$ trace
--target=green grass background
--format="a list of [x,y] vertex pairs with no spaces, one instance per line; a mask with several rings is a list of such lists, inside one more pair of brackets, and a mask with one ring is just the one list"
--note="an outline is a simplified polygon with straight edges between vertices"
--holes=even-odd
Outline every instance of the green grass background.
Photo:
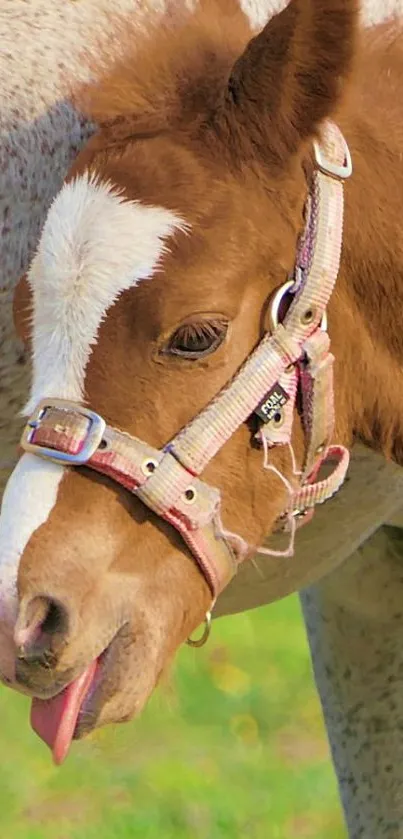
[[29,702],[5,689],[0,689],[0,744],[1,764],[0,795],[0,836],[7,839],[211,839],[346,839],[319,704],[312,681],[308,650],[296,596],[253,612],[216,621],[209,644],[201,650],[182,649],[170,678],[155,695],[139,721],[98,731],[86,741],[76,744],[64,768],[54,769],[47,749],[29,729]]

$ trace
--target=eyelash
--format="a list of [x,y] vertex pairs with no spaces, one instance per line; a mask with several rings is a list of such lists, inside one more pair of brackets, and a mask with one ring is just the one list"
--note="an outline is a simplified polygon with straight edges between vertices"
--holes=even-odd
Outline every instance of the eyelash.
[[225,339],[228,328],[228,323],[224,320],[211,320],[184,324],[177,329],[169,339],[165,352],[185,359],[194,360],[204,357],[216,351]]

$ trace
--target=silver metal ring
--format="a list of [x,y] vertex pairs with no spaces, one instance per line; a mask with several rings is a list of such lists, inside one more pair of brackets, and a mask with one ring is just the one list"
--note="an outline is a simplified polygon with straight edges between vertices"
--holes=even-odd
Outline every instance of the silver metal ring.
[[271,304],[270,315],[270,324],[273,332],[279,324],[279,312],[281,304],[285,296],[290,292],[294,285],[294,280],[289,280],[284,283],[277,291],[275,294]]
[[321,145],[318,141],[313,141],[314,159],[317,168],[324,174],[332,177],[338,180],[344,180],[349,178],[352,174],[353,170],[352,159],[350,151],[346,141],[343,139],[345,156],[344,163],[340,165],[330,161],[326,158],[325,153]]
[[[275,294],[271,304],[270,315],[270,324],[273,332],[279,324],[279,312],[281,304],[285,296],[290,293],[291,289],[295,286],[294,280],[289,280],[284,283],[277,291]],[[327,312],[325,310],[322,316],[320,327],[322,331],[327,332],[328,327]]]
[[[276,292],[273,298],[270,310],[270,323],[273,333],[280,323],[278,317],[281,305],[285,296],[289,294],[294,285],[294,280],[287,280]],[[327,312],[324,310],[320,324],[321,332],[327,332]]]
[[204,621],[204,627],[203,632],[200,638],[194,639],[190,637],[186,640],[186,644],[194,648],[199,648],[205,645],[210,635],[212,619],[211,613],[210,611],[206,613]]

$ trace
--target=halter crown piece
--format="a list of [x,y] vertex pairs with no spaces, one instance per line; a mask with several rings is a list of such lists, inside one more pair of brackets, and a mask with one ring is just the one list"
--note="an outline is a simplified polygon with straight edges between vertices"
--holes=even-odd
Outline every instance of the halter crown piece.
[[[262,422],[258,435],[266,453],[272,446],[290,444],[296,397],[300,393],[306,442],[306,456],[298,487],[294,491],[285,514],[301,516],[336,493],[342,484],[348,468],[349,454],[345,447],[331,445],[334,426],[333,362],[327,328],[326,309],[339,272],[343,226],[343,181],[352,174],[351,158],[346,142],[335,124],[326,122],[319,141],[313,145],[314,168],[306,207],[306,227],[299,244],[294,276],[277,291],[272,304],[272,332],[267,333],[229,384],[161,451],[138,439],[107,425],[100,415],[74,402],[52,398],[42,400],[28,421],[20,442],[24,450],[45,459],[76,467],[84,465],[106,475],[134,494],[153,511],[176,528],[193,554],[211,589],[213,603],[235,574],[238,566],[252,551],[242,538],[223,529],[220,516],[221,500],[219,491],[200,480],[199,475],[239,426],[255,412]],[[328,459],[337,462],[333,472],[324,480],[317,480],[320,467]],[[280,305],[285,295],[291,302],[283,321],[279,322]]]

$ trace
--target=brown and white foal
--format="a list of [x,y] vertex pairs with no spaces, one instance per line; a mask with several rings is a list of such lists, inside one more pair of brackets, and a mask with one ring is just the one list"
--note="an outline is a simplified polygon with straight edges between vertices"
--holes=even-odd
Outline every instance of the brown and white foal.
[[[127,54],[86,97],[88,111],[102,127],[88,144],[51,208],[28,277],[20,282],[15,307],[17,327],[32,350],[34,370],[28,415],[45,396],[85,403],[110,424],[160,450],[228,383],[270,326],[268,317],[270,296],[293,271],[298,239],[303,229],[312,144],[325,120],[331,117],[344,132],[353,156],[355,175],[346,188],[347,210],[342,269],[329,314],[336,373],[337,441],[349,445],[355,434],[401,459],[401,427],[389,420],[399,415],[399,394],[395,388],[401,345],[395,309],[386,302],[393,291],[396,308],[403,292],[392,283],[402,270],[403,244],[399,220],[403,174],[401,162],[402,114],[396,85],[403,62],[401,47],[385,27],[379,35],[358,36],[355,0],[293,0],[253,41],[242,13],[208,2],[179,28],[153,28],[135,58],[131,58],[129,32]],[[129,718],[140,711],[173,653],[203,619],[211,604],[210,588],[177,532],[118,484],[85,468],[72,469],[24,453],[9,482],[0,518],[1,669],[4,681],[34,697],[34,724],[61,761],[72,740],[98,725]],[[262,452],[254,443],[256,421],[248,420],[237,430],[203,472],[203,478],[221,491],[224,528],[236,531],[251,545],[258,545],[287,507],[287,489],[278,476],[262,470]],[[296,480],[290,447],[278,446],[270,456],[273,465],[288,482]],[[300,467],[304,456],[304,433],[296,413],[292,446]],[[374,355],[374,329],[383,326]]]

